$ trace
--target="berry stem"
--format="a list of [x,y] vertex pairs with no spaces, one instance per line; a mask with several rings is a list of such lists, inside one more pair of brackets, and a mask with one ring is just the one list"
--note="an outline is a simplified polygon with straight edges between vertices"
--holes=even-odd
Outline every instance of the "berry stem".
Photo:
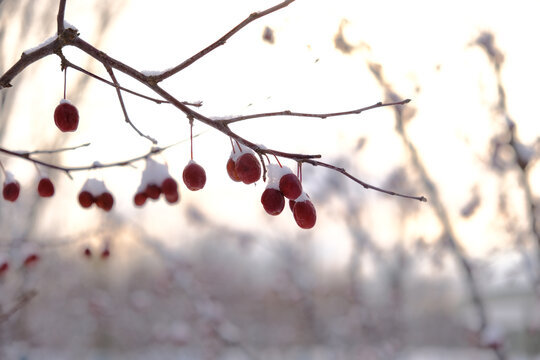
[[238,140],[235,140],[236,143],[240,152],[242,152],[242,149],[240,143],[239,144]]
[[297,176],[300,181],[301,183],[302,181],[302,162],[297,162]]
[[64,70],[64,96],[63,94],[64,101],[66,98],[66,89],[67,85],[66,87],[67,81],[67,66]]
[[6,171],[1,161],[0,162],[0,169],[2,172],[5,178],[7,176],[6,173]]
[[42,171],[40,169],[37,164],[38,163],[33,162],[35,163],[33,163],[35,167],[37,172],[38,172],[39,176],[42,177],[43,175]]
[[277,162],[281,169],[283,167],[278,158],[275,154],[274,156]]
[[237,153],[236,152],[235,149],[234,144],[231,137],[229,137],[231,143],[233,154]]
[[190,123],[190,137],[191,155],[191,160],[193,160],[193,118],[191,118],[189,119]]

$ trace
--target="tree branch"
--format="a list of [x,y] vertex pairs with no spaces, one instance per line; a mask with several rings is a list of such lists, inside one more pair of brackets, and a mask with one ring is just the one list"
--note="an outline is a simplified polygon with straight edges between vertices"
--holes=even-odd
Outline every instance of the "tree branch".
[[[215,42],[176,67],[159,75],[149,75],[138,71],[124,63],[109,56],[80,38],[78,32],[72,28],[65,29],[63,20],[66,0],[60,0],[58,19],[59,34],[34,49],[26,51],[18,62],[7,71],[0,79],[0,89],[11,86],[10,81],[29,65],[45,56],[55,53],[62,59],[62,67],[69,66],[103,82],[115,87],[126,120],[137,133],[156,144],[156,140],[147,135],[141,133],[130,120],[121,94],[121,90],[158,103],[168,102],[184,113],[188,119],[195,119],[217,130],[256,152],[259,156],[266,155],[272,155],[310,164],[330,168],[343,174],[367,188],[393,195],[425,201],[424,197],[409,196],[378,188],[361,181],[348,173],[343,169],[315,160],[322,157],[318,154],[302,154],[290,153],[267,148],[256,144],[240,136],[229,128],[229,124],[248,119],[277,116],[290,116],[323,118],[355,114],[372,109],[389,106],[399,106],[408,103],[409,99],[387,103],[379,103],[355,110],[321,114],[315,114],[292,112],[288,110],[284,111],[250,115],[218,120],[214,120],[190,108],[190,103],[181,102],[158,85],[159,82],[175,74],[193,63],[216,48],[224,44],[231,37],[247,25],[253,21],[274,12],[291,4],[295,0],[287,0],[260,12],[253,13]],[[111,77],[112,83],[77,66],[68,61],[61,52],[62,48],[67,45],[73,45],[103,64]],[[62,171],[69,176],[71,171],[76,171],[127,165],[168,148],[153,148],[149,153],[126,161],[104,164],[95,164],[91,166],[71,167],[65,167],[52,164],[33,158],[31,153],[22,153],[0,148],[0,152],[32,161],[37,164]],[[124,88],[120,86],[114,74],[113,69],[117,70],[137,80],[151,89],[164,100],[155,99]]]

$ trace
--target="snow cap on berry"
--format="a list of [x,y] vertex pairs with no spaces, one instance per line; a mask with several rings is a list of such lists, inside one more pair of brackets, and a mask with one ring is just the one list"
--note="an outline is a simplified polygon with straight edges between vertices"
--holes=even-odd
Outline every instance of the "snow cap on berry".
[[285,175],[291,173],[293,173],[291,169],[288,167],[284,166],[280,166],[276,164],[269,164],[268,166],[267,164],[268,178],[268,182],[266,187],[278,190],[280,189],[279,187],[280,179]]
[[168,166],[157,162],[151,158],[146,158],[146,166],[142,173],[141,182],[137,191],[137,193],[144,192],[147,186],[151,184],[161,186],[162,182],[167,178],[170,177]]
[[73,105],[70,100],[66,99],[61,99],[59,103],[60,104],[66,104]]
[[104,182],[93,178],[89,178],[84,184],[80,192],[85,191],[89,192],[92,196],[97,197],[103,193],[108,192],[109,192],[104,183]]
[[15,176],[10,172],[6,170],[5,173],[5,179],[4,183],[7,184],[16,182]]
[[233,142],[233,150],[231,150],[230,158],[232,159],[236,162],[240,156],[244,155],[242,154],[250,153],[256,157],[257,157],[256,153],[251,149],[244,145],[240,145],[240,146],[235,142]]

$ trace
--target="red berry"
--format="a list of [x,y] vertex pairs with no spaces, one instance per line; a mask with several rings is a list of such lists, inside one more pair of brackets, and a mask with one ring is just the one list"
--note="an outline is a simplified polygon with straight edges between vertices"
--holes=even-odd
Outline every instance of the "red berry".
[[101,255],[102,259],[105,259],[109,257],[110,256],[110,252],[109,248],[105,248],[102,252]]
[[49,197],[53,196],[55,191],[54,186],[50,179],[45,177],[46,178],[41,178],[38,185],[38,194],[42,197]]
[[280,191],[284,194],[283,195],[289,199],[294,200],[298,198],[302,193],[302,186],[297,176],[291,173],[289,173],[281,177],[279,184]]
[[274,216],[280,214],[284,208],[285,204],[285,200],[283,194],[279,190],[271,188],[266,188],[261,197],[261,202],[264,208],[267,213]]
[[88,208],[93,204],[95,200],[93,196],[90,192],[86,191],[81,191],[79,194],[78,198],[80,205],[84,208]]
[[72,132],[76,130],[78,126],[79,119],[79,115],[76,107],[69,103],[63,102],[56,107],[54,114],[54,119],[55,123],[59,129],[63,132]]
[[137,193],[134,198],[134,202],[136,206],[143,206],[145,203],[147,199],[147,197],[146,193]]
[[114,199],[111,193],[107,192],[104,192],[96,198],[95,202],[97,206],[107,212],[111,210],[114,204]]
[[145,190],[145,193],[147,197],[153,199],[153,200],[157,200],[159,197],[162,191],[160,187],[155,184],[148,184]]
[[174,195],[178,190],[178,185],[176,181],[171,177],[169,177],[164,180],[163,181],[161,185],[161,191],[166,195],[170,195],[168,194]]
[[291,212],[294,212],[294,206],[296,202],[293,200],[289,200],[289,205]]
[[242,182],[246,184],[250,184],[255,182],[260,179],[261,173],[261,167],[259,162],[253,154],[249,153],[245,153],[237,159],[235,169],[239,178]]
[[19,195],[20,191],[20,187],[19,182],[15,181],[13,182],[5,183],[3,189],[3,195],[4,199],[8,201],[15,202],[17,199]]
[[306,229],[310,229],[315,225],[316,221],[316,213],[315,209],[313,205],[308,199],[304,201],[300,201],[296,202],[294,206],[293,211],[294,218],[299,227]]
[[90,258],[92,256],[92,252],[91,252],[90,248],[87,247],[85,248],[83,253],[85,257]]
[[170,193],[165,195],[165,198],[168,203],[172,204],[178,202],[179,198],[179,193],[177,192],[175,193]]
[[236,170],[236,165],[235,161],[231,158],[230,157],[226,165],[228,174],[231,179],[236,182],[240,182],[241,181]]
[[5,262],[1,263],[0,268],[0,275],[8,271],[6,270],[9,270],[9,264],[6,260]]
[[206,182],[206,176],[205,171],[201,166],[191,160],[184,169],[183,174],[183,180],[187,188],[192,191],[196,191],[202,189]]
[[24,261],[24,266],[29,266],[35,263],[37,263],[38,260],[39,262],[39,256],[36,254],[29,254]]

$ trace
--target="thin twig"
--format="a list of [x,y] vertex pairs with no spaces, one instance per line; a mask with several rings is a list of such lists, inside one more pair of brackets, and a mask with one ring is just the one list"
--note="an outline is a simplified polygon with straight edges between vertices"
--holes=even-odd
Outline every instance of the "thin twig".
[[151,141],[154,145],[157,144],[157,140],[148,135],[144,134],[134,125],[130,119],[125,106],[118,81],[117,80],[112,69],[109,65],[105,64],[104,65],[112,80],[115,86],[121,107],[125,118],[125,122],[126,122],[141,136]]
[[296,0],[287,0],[278,4],[263,11],[253,13],[219,39],[199,52],[180,64],[156,76],[152,76],[152,79],[157,82],[160,82],[173,75],[179,72],[185,68],[191,65],[198,60],[220,46],[224,45],[229,38],[230,38],[240,30],[253,21],[288,6],[290,4]]
[[289,110],[280,111],[276,112],[262,113],[235,117],[226,119],[218,119],[213,121],[222,123],[228,125],[240,121],[256,118],[270,117],[277,116],[285,116],[308,117],[326,119],[324,118],[332,117],[356,114],[359,114],[365,111],[377,108],[391,106],[403,105],[408,103],[412,100],[406,99],[401,101],[385,103],[379,102],[373,105],[372,105],[358,109],[348,111],[329,113],[319,114],[305,113],[293,112]]
[[387,190],[371,185],[361,180],[349,173],[343,168],[340,168],[320,161],[314,160],[303,160],[298,163],[308,163],[314,166],[322,166],[340,173],[344,175],[362,186],[367,189],[371,189],[380,192],[390,195],[395,196],[416,200],[423,202],[427,202],[427,199],[423,196],[415,196],[407,195]]
[[92,143],[85,143],[83,144],[75,146],[51,150],[36,150],[29,152],[21,152],[21,155],[26,156],[38,154],[52,154],[67,151],[75,150],[80,148],[89,146]]

